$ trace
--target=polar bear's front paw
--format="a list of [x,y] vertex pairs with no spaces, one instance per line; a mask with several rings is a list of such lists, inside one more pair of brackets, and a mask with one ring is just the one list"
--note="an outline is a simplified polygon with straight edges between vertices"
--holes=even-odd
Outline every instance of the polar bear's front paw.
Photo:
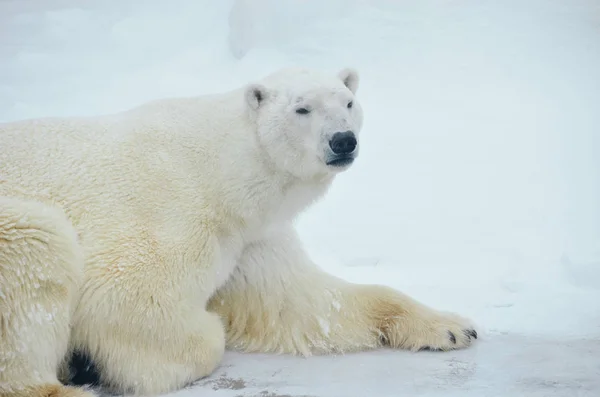
[[380,328],[382,343],[395,348],[407,349],[413,351],[425,350],[436,351],[445,351],[464,348],[468,347],[479,336],[469,320],[451,313],[441,313],[432,311],[425,313],[413,313],[390,317]]
[[[427,331],[421,336],[424,340],[415,339],[410,349],[415,350],[444,351],[465,348],[471,345],[474,339],[478,338],[477,332],[471,325],[456,324],[458,325],[453,325],[441,326],[429,335],[427,335]],[[444,336],[444,329],[446,333]]]

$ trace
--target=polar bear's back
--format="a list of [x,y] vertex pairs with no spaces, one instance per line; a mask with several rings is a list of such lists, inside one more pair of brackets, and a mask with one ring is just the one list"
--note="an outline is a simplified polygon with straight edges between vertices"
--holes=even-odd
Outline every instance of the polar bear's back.
[[[144,167],[144,154],[149,151],[139,143],[145,141],[143,129],[136,128],[136,116],[126,113],[120,115],[83,118],[55,118],[27,120],[12,123],[0,124],[0,196],[32,200],[56,207],[65,212],[83,237],[109,223],[112,218],[125,222],[130,215],[132,202],[146,188],[147,182],[140,172]],[[99,238],[95,235],[89,238]]]
[[22,189],[30,194],[40,193],[76,177],[79,183],[84,183],[82,168],[86,168],[86,164],[96,158],[99,146],[94,140],[94,136],[101,135],[101,131],[105,129],[102,123],[88,119],[63,119],[62,118],[28,120],[0,125],[0,182],[0,194],[9,195],[9,187]]
[[[190,172],[203,172],[217,169],[208,162],[228,138],[223,125],[228,131],[244,124],[235,121],[235,114],[239,115],[244,101],[238,92],[217,95],[154,101],[121,113],[95,117],[39,119],[0,124],[0,196],[25,199],[45,203],[63,210],[73,223],[82,239],[82,244],[92,244],[123,236],[113,232],[117,229],[129,234],[142,232],[135,227],[143,223],[146,229],[166,230],[160,213],[169,213],[173,219],[184,217],[173,213],[172,203],[175,196],[179,203],[177,210],[183,213],[194,213],[196,204],[207,191],[200,186],[191,186],[190,181],[194,179]],[[189,148],[191,140],[197,147]]]

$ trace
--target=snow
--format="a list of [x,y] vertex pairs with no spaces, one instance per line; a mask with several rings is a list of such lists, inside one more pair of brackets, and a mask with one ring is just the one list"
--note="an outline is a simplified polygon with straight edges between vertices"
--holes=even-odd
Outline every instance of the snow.
[[328,196],[300,219],[298,227],[313,258],[326,269],[352,282],[388,284],[430,305],[469,316],[479,324],[481,339],[471,350],[447,353],[369,352],[345,356],[301,358],[228,353],[216,374],[173,396],[399,396],[599,396],[600,387],[600,5],[595,0],[506,0],[498,3],[490,0],[351,0],[143,1],[5,0],[0,2],[0,122],[42,116],[90,115],[119,111],[154,98],[205,93],[230,89],[286,65],[298,64],[333,70],[354,65],[361,73],[359,96],[367,117],[361,139],[361,156],[351,170],[341,176]]

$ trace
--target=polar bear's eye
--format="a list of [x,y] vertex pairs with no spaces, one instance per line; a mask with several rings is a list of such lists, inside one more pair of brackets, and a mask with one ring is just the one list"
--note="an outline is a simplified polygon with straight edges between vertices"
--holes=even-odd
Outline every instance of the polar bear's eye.
[[353,104],[353,102],[351,101],[347,104],[347,108],[352,108]]
[[296,111],[296,113],[301,114],[308,114],[310,111],[308,109],[304,108],[298,108]]

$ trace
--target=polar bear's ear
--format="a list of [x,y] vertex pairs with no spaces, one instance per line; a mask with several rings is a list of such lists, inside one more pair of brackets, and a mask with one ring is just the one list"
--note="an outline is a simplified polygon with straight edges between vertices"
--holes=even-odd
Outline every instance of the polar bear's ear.
[[355,94],[358,88],[359,82],[359,77],[358,73],[355,69],[351,68],[345,68],[338,73],[338,77],[342,80],[344,84],[351,92]]
[[266,88],[262,85],[258,84],[251,84],[246,87],[245,96],[247,102],[251,109],[256,110],[262,105],[269,95]]

